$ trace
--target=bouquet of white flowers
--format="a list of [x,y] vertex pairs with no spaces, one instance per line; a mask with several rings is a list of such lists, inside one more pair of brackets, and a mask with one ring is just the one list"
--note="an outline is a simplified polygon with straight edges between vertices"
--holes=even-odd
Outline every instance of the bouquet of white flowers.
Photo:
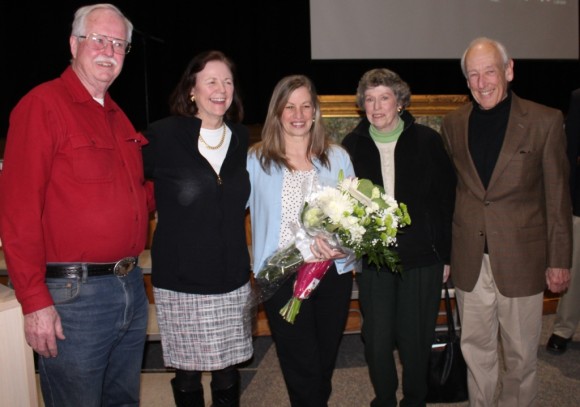
[[302,222],[305,229],[311,233],[322,230],[336,235],[340,245],[353,251],[357,259],[366,255],[370,264],[374,264],[379,268],[386,265],[392,272],[400,272],[400,266],[398,256],[390,247],[395,246],[397,241],[396,236],[400,228],[411,223],[406,205],[385,194],[383,188],[366,179],[350,178],[340,179],[337,188],[324,187],[307,198],[302,215]]
[[309,248],[313,241],[313,237],[322,235],[329,244],[338,248],[347,254],[347,263],[366,255],[370,264],[374,264],[378,268],[385,266],[394,272],[400,272],[399,256],[390,248],[396,245],[396,236],[400,228],[410,224],[411,220],[405,204],[399,203],[385,194],[383,188],[366,179],[344,178],[341,171],[337,187],[319,187],[307,195],[300,219],[301,224],[296,233],[295,241],[290,245],[277,251],[267,259],[264,265],[256,275],[259,301],[266,301],[294,272],[298,272],[293,296],[281,312],[284,318],[292,324],[299,311],[301,301],[307,298],[321,280],[332,261],[313,263],[305,263],[309,258]]

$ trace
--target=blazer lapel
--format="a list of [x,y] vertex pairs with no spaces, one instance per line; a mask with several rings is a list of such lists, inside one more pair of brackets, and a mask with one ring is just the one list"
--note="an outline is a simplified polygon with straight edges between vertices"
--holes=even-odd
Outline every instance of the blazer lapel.
[[472,111],[471,103],[470,107],[463,112],[461,118],[455,122],[455,131],[458,136],[456,145],[454,148],[459,152],[458,156],[466,157],[458,171],[466,185],[479,198],[484,199],[485,191],[469,150],[468,137],[469,117]]
[[501,176],[507,166],[512,159],[514,155],[519,153],[519,149],[526,134],[525,129],[526,128],[524,119],[527,114],[522,108],[518,97],[512,93],[512,103],[504,140],[498,159],[493,172],[487,189],[490,190]]

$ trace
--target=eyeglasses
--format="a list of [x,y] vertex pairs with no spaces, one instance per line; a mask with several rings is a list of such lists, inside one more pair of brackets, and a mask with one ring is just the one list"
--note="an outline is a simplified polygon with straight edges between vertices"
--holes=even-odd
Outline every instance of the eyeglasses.
[[100,50],[105,49],[110,42],[112,45],[113,52],[117,54],[129,54],[131,47],[131,43],[125,40],[115,38],[106,36],[100,34],[92,33],[85,36],[76,36],[80,39],[85,39],[89,41],[87,43],[90,49],[96,50]]

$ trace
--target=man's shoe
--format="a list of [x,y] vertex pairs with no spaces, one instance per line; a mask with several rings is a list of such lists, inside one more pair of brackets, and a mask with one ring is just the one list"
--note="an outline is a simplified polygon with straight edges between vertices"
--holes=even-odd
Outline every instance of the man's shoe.
[[547,351],[553,354],[562,354],[566,351],[568,342],[570,342],[572,338],[565,338],[555,334],[552,334],[547,343],[546,348]]

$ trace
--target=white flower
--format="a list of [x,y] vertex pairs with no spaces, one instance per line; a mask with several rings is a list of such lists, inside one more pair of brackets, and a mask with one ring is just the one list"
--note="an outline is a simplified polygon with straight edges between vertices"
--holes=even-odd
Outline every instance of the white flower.
[[378,204],[375,202],[373,202],[371,201],[369,206],[365,207],[365,209],[366,213],[370,215],[371,214],[376,212],[380,209]]
[[338,188],[344,191],[356,190],[358,186],[358,178],[346,178],[342,180],[339,184]]
[[318,195],[318,205],[326,215],[330,218],[333,223],[338,223],[346,215],[351,213],[353,209],[353,204],[349,198],[338,190],[333,188],[327,188]]

